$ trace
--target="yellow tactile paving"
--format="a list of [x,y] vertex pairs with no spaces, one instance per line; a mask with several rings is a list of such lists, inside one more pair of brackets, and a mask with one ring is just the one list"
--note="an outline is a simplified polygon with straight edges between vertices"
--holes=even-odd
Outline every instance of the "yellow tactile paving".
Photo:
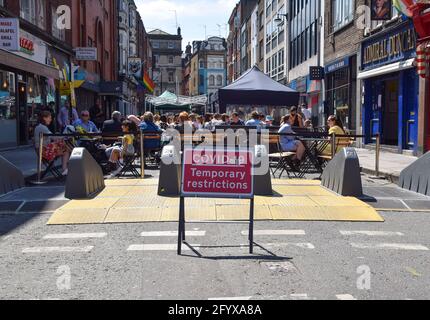
[[149,207],[145,208],[130,208],[126,209],[122,208],[118,209],[110,209],[103,223],[127,223],[150,222],[158,222],[161,218],[161,214],[162,210],[159,208],[152,208]]
[[[150,179],[144,183],[140,180],[127,180],[109,180],[107,188],[94,199],[88,200],[72,200],[54,213],[47,224],[84,224],[115,223],[150,222],[178,222],[179,208],[179,197],[162,197],[157,195],[157,188],[155,179]],[[355,198],[347,197],[341,197],[318,185],[319,181],[299,180],[274,180],[273,188],[275,192],[274,196],[255,196],[255,220],[288,220],[319,221],[383,221],[382,217],[369,205]],[[249,217],[250,200],[242,199],[217,199],[185,198],[186,221],[247,221]]]
[[301,196],[305,195],[310,196],[314,195],[317,196],[321,196],[325,195],[330,196],[334,196],[336,195],[332,192],[320,186],[286,186],[288,185],[282,186],[276,185],[272,187],[274,191],[282,195],[288,196],[292,196],[296,195]]
[[126,188],[119,186],[114,186],[116,187],[111,186],[109,187],[107,187],[101,192],[97,195],[97,198],[110,198],[117,197],[115,198],[126,196],[124,195],[128,192],[127,188]]
[[363,202],[356,198],[352,197],[342,197],[324,196],[309,196],[309,198],[319,206],[346,207],[361,207],[359,206],[369,207],[369,205]]
[[104,223],[105,219],[109,209],[91,209],[71,210],[63,209],[61,210],[57,210],[51,217],[47,224],[50,225],[59,225],[82,224],[99,224]]
[[105,180],[105,185],[108,186],[134,186],[138,184],[140,180],[134,179],[107,179],[109,180]]
[[156,178],[151,178],[149,179],[142,179],[138,180],[138,181],[137,185],[140,186],[158,186],[158,179]]
[[322,183],[318,180],[313,180],[295,179],[273,179],[272,181],[272,185],[288,185],[307,186],[320,186],[321,184]]
[[91,209],[108,209],[112,207],[119,199],[120,198],[95,198],[97,199],[85,200],[73,200],[69,202],[59,209],[61,210],[74,209],[74,210]]
[[264,205],[273,206],[284,206],[288,207],[295,206],[304,206],[317,207],[318,205],[307,196],[280,196],[276,197],[256,197],[256,205],[260,205],[260,204]]

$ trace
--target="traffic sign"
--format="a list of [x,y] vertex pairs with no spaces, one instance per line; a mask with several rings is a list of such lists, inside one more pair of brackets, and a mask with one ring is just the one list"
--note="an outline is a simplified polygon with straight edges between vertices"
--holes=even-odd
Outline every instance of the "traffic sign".
[[251,150],[219,149],[193,149],[189,148],[184,150],[184,156],[182,180],[182,196],[189,197],[240,198],[252,198],[254,194],[253,181],[253,153]]

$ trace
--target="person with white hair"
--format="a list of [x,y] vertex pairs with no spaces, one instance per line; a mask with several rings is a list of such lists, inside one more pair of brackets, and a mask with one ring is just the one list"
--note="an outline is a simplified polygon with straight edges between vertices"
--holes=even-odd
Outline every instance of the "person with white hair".
[[114,111],[112,114],[112,119],[104,122],[102,130],[103,133],[121,133],[122,131],[122,123],[121,119],[122,115],[119,111]]

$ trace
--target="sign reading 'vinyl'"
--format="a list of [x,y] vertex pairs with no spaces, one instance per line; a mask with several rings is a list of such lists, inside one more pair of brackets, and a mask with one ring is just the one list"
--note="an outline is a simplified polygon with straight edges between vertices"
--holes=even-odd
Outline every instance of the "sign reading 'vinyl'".
[[19,23],[18,19],[10,18],[0,18],[0,48],[5,50],[12,51],[20,51],[19,36]]

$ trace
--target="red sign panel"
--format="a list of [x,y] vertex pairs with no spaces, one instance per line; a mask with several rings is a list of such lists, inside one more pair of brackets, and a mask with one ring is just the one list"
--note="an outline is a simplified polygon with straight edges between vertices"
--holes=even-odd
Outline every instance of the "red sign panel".
[[185,149],[184,154],[184,158],[182,180],[182,196],[189,196],[214,197],[225,198],[249,198],[253,197],[253,152],[248,150],[198,149]]

